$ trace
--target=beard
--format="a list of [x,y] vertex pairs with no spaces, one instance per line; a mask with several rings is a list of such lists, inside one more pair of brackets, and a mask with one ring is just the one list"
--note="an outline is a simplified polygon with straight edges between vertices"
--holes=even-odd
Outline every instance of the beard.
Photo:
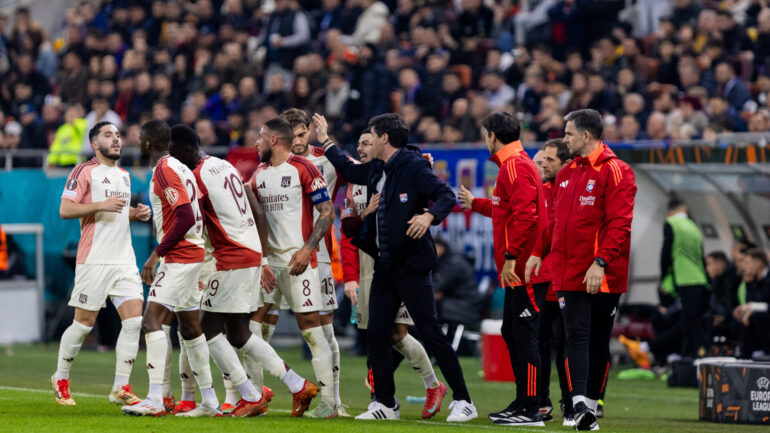
[[293,145],[291,149],[291,150],[293,154],[303,156],[307,153],[309,145],[310,144],[306,143],[305,144],[301,144]]
[[259,153],[260,161],[261,162],[269,162],[272,157],[272,149],[268,148],[266,150]]
[[121,158],[121,151],[119,150],[115,153],[111,151],[111,146],[101,146],[101,145],[98,147],[103,156],[109,159],[116,161]]

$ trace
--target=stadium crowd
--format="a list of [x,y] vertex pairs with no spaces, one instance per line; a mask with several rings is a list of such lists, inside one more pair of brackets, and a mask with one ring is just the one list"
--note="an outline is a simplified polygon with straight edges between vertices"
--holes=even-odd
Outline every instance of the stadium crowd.
[[139,126],[150,117],[190,125],[201,135],[204,145],[254,146],[260,125],[290,105],[327,116],[333,138],[351,146],[369,118],[387,111],[401,112],[412,130],[410,142],[448,143],[480,141],[479,128],[485,115],[499,110],[518,114],[524,143],[558,137],[564,127],[564,113],[581,108],[593,108],[605,115],[605,141],[711,138],[724,131],[764,131],[770,128],[770,6],[766,0],[674,1],[639,0],[625,10],[625,1],[557,0],[484,2],[475,0],[449,2],[396,0],[280,0],[260,2],[255,0],[133,1],[83,2],[65,11],[60,28],[48,35],[23,6],[14,12],[12,29],[8,17],[0,17],[0,67],[3,79],[0,88],[0,148],[52,148],[51,165],[71,166],[78,162],[73,142],[83,141],[82,151],[90,152],[85,131],[103,119],[121,126],[129,146],[137,146]]

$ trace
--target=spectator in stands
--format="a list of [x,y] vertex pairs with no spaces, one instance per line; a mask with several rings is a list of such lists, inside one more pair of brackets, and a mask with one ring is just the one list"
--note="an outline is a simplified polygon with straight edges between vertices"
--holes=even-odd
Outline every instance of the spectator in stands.
[[227,142],[227,138],[219,136],[213,122],[207,118],[196,120],[195,125],[195,130],[200,139],[201,145],[203,147],[224,146]]
[[620,130],[619,135],[620,133],[619,139],[623,141],[633,141],[637,140],[641,138],[641,126],[637,118],[630,114],[625,114],[621,119]]
[[731,63],[724,61],[716,65],[716,79],[719,86],[718,92],[722,96],[726,98],[732,108],[738,112],[742,110],[745,103],[751,99],[751,94],[746,84],[735,75],[735,69]]
[[691,96],[686,96],[680,99],[678,106],[680,108],[673,114],[670,121],[672,138],[679,139],[686,139],[700,137],[705,129],[708,125],[708,118],[702,110],[701,102],[696,98]]
[[748,128],[749,132],[760,133],[767,133],[770,129],[770,111],[763,109],[761,109],[752,114],[749,120]]
[[382,2],[375,0],[357,0],[357,5],[361,8],[362,12],[357,21],[353,32],[350,38],[353,45],[359,47],[367,43],[375,43],[379,42],[382,28],[388,20],[390,14],[387,6]]
[[305,52],[310,41],[310,30],[309,21],[306,15],[291,4],[292,0],[275,0],[275,8],[269,17],[265,26],[266,31],[264,41],[267,48],[267,58],[268,72],[280,72],[288,77],[294,63],[294,59]]
[[502,74],[496,71],[487,71],[482,75],[481,82],[481,87],[485,90],[484,94],[488,101],[488,106],[493,112],[502,110],[515,99],[515,93],[512,87],[505,83]]
[[30,103],[26,103],[19,108],[19,121],[22,127],[21,140],[19,144],[19,148],[32,149],[47,149],[47,141],[45,135],[44,126],[34,105]]
[[647,120],[645,131],[643,135],[643,139],[654,140],[663,140],[667,139],[669,135],[666,129],[666,121],[665,116],[663,113],[656,111],[649,116]]
[[5,136],[2,145],[3,148],[8,149],[17,149],[19,146],[21,141],[22,127],[19,123],[15,121],[11,121],[6,124],[4,130]]

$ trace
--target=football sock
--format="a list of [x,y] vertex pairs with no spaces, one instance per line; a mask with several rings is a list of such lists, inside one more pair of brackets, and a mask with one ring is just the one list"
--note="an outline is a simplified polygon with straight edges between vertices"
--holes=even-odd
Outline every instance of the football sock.
[[59,353],[57,367],[55,375],[56,380],[68,379],[71,365],[78,353],[86,336],[94,328],[83,325],[79,322],[73,320],[72,324],[64,332],[60,341]]
[[[261,390],[264,384],[263,369],[262,365],[257,360],[247,353],[245,353],[244,360],[244,366],[251,381],[257,389]],[[251,320],[249,324],[249,328],[254,337],[260,340],[263,340],[263,330],[262,323],[257,321]]]
[[188,359],[187,350],[184,344],[182,344],[183,340],[181,333],[178,334],[180,345],[179,367],[182,392],[181,401],[195,401],[195,389],[196,383]]
[[172,396],[171,381],[171,365],[173,352],[173,348],[171,338],[171,326],[167,325],[162,325],[162,329],[166,336],[167,344],[168,349],[166,353],[166,358],[164,371],[164,375],[162,387],[162,394],[164,398],[169,398]]
[[220,333],[208,341],[209,351],[217,366],[239,391],[244,400],[256,402],[261,398],[261,393],[256,390],[253,384],[249,381],[236,352],[227,340],[224,335]]
[[335,401],[333,389],[332,357],[331,350],[324,334],[323,330],[320,326],[303,330],[302,334],[310,349],[312,356],[311,363],[313,367],[321,394],[321,401],[331,407],[335,407]]
[[213,382],[211,374],[209,359],[210,357],[208,345],[204,336],[202,334],[196,338],[191,340],[183,340],[182,344],[186,346],[188,360],[194,376],[202,395],[202,402],[205,406],[212,407],[218,407],[219,403],[216,395],[213,389]]
[[339,391],[340,363],[340,355],[339,346],[334,333],[333,324],[327,324],[322,326],[326,339],[329,344],[331,350],[332,356],[333,385],[335,400],[335,404],[341,404],[341,399]]
[[413,369],[417,371],[423,379],[426,390],[439,386],[439,382],[435,374],[433,367],[427,354],[422,344],[408,333],[399,343],[393,346],[394,349],[404,356],[405,359],[409,362]]
[[164,365],[168,348],[166,337],[164,331],[155,331],[145,334],[147,358],[147,362],[146,366],[148,372],[150,387],[147,398],[158,403],[162,403],[162,389],[163,377],[165,369]]
[[113,387],[113,391],[118,390],[123,386],[128,384],[132,369],[138,350],[141,327],[142,316],[127,319],[122,321],[122,326],[116,344],[116,370],[115,381]]

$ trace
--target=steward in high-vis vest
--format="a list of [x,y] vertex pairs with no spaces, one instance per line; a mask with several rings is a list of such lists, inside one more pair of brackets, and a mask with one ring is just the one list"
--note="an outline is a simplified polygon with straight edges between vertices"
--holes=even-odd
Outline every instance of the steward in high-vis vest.
[[685,356],[695,356],[702,342],[699,324],[708,305],[708,278],[705,268],[701,232],[697,225],[687,216],[687,206],[678,199],[672,199],[668,206],[668,217],[664,226],[664,237],[660,260],[661,266],[662,289],[664,293],[674,297],[678,297],[681,304],[682,314],[683,340],[680,355]]
[[86,135],[87,124],[86,119],[82,118],[82,109],[78,104],[68,108],[65,114],[65,123],[60,126],[50,147],[47,163],[51,166],[56,166],[63,167],[74,166],[81,162],[82,143]]

